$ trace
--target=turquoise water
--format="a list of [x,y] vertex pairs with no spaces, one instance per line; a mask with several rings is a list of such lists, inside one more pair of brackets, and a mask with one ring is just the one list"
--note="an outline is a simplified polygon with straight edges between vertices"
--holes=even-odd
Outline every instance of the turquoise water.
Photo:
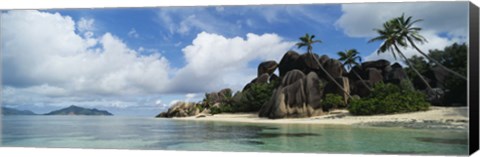
[[283,124],[262,124],[218,122],[185,121],[179,120],[132,117],[103,116],[4,116],[2,120],[2,146],[16,147],[91,148],[124,149],[186,150],[209,151],[286,152],[331,153],[392,154],[423,154],[446,155],[468,155],[468,142],[467,131],[449,130],[430,130],[395,128],[388,128],[357,126],[329,125]]

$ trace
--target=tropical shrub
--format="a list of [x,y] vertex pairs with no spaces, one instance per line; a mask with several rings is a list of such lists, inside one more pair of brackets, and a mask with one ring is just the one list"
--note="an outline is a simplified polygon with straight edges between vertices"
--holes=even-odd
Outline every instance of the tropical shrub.
[[418,91],[413,90],[409,84],[404,82],[399,86],[392,84],[386,84],[380,83],[374,86],[374,90],[368,97],[361,99],[352,99],[348,108],[350,113],[356,115],[363,115],[386,114],[401,113],[417,111],[423,111],[428,110],[430,104],[426,100],[426,96],[422,93]]
[[234,102],[233,110],[236,112],[255,112],[259,111],[263,104],[268,101],[271,97],[276,84],[276,82],[274,81],[267,84],[252,84],[250,88],[242,92],[242,96],[240,100],[238,102]]
[[217,114],[222,113],[221,109],[219,107],[213,106],[211,107],[210,108],[210,114]]
[[343,100],[342,96],[336,94],[328,93],[330,94],[326,94],[325,98],[323,99],[322,104],[323,110],[327,110],[327,111],[334,108],[345,107],[345,104]]

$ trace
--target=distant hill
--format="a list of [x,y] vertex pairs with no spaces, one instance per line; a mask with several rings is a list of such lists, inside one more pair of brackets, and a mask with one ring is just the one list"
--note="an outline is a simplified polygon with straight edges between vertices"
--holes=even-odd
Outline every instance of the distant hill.
[[2,115],[37,115],[37,114],[31,111],[27,110],[20,110],[12,108],[6,107],[2,107]]
[[107,116],[114,115],[104,110],[92,109],[84,108],[72,105],[72,106],[58,110],[53,111],[45,114],[46,115],[105,115]]

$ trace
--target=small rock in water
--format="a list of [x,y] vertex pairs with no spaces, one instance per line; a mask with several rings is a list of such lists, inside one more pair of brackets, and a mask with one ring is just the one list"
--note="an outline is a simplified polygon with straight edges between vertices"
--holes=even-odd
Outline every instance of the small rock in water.
[[456,120],[456,122],[468,123],[468,120],[464,119],[458,119],[460,120]]

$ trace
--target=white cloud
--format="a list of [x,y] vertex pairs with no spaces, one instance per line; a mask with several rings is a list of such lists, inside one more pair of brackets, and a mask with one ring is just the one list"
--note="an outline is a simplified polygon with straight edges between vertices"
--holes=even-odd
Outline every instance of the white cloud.
[[[13,97],[22,93],[41,95],[45,97],[82,95],[122,95],[158,92],[163,92],[168,79],[169,64],[167,59],[157,54],[142,56],[137,52],[128,48],[122,41],[108,32],[97,38],[81,36],[75,33],[75,23],[70,17],[61,15],[35,11],[12,11],[2,14],[1,37],[3,68],[3,85],[17,88],[14,92]],[[80,20],[82,30],[90,27],[91,22],[81,22],[90,20]],[[113,105],[122,106],[123,103],[112,103]]]
[[383,22],[389,19],[400,16],[403,12],[407,16],[413,16],[414,19],[422,19],[425,21],[418,22],[418,26],[437,32],[446,32],[454,36],[465,36],[467,32],[468,2],[419,2],[415,3],[371,3],[349,4],[342,4],[342,10],[343,14],[337,21],[335,25],[343,29],[346,34],[352,37],[372,37],[377,34],[372,30],[375,28],[381,28]]
[[189,93],[184,96],[188,99],[191,99],[197,96],[197,94],[193,93]]
[[129,37],[134,38],[139,38],[140,36],[134,28],[132,28],[127,34]]
[[160,100],[156,100],[155,103],[157,105],[161,105],[162,104],[162,100],[158,99]]
[[[387,20],[399,16],[403,13],[407,16],[413,16],[414,19],[423,19],[423,21],[417,23],[417,26],[424,28],[420,32],[429,42],[422,45],[418,44],[419,48],[426,52],[431,49],[441,49],[455,42],[466,42],[468,23],[467,25],[468,6],[468,2],[419,2],[417,3],[375,3],[353,4],[343,4],[342,9],[343,15],[336,21],[335,25],[343,30],[345,34],[351,37],[356,37],[369,39],[378,35],[372,30],[375,28],[381,28],[382,24]],[[384,54],[378,55],[374,51],[371,54],[365,57],[367,60],[384,58],[395,62],[390,52]],[[412,49],[403,50],[407,57],[409,57],[419,53]],[[439,34],[447,34],[448,37],[442,36]]]
[[[274,59],[278,61],[283,54],[295,44],[290,42],[275,34],[267,34],[259,35],[248,33],[245,38],[237,37],[229,38],[216,34],[203,32],[198,34],[191,44],[187,46],[182,50],[187,64],[183,67],[174,69],[170,67],[168,60],[155,50],[140,47],[136,50],[130,48],[119,38],[108,32],[98,36],[84,36],[74,30],[77,23],[67,16],[63,16],[57,13],[48,13],[36,11],[10,11],[2,14],[1,39],[3,70],[3,104],[10,104],[44,106],[68,106],[72,104],[86,106],[106,106],[120,108],[127,108],[137,106],[167,106],[161,101],[180,100],[200,100],[204,92],[211,92],[226,88],[240,89],[256,75],[256,67],[247,66],[251,62]],[[160,95],[170,93],[185,94],[183,98],[160,99]],[[151,55],[140,54],[140,52],[151,52]]]
[[286,51],[296,43],[285,41],[276,34],[268,34],[258,35],[250,33],[246,35],[245,39],[239,37],[229,38],[216,34],[202,32],[193,40],[192,44],[182,49],[187,65],[179,70],[170,85],[178,90],[185,92],[200,91],[217,91],[223,88],[229,87],[238,90],[242,88],[246,83],[255,77],[256,73],[256,68],[250,68],[247,63],[257,60],[279,60]]
[[79,32],[83,32],[92,31],[94,30],[94,19],[90,19],[82,18],[78,21],[77,22],[77,29]]

